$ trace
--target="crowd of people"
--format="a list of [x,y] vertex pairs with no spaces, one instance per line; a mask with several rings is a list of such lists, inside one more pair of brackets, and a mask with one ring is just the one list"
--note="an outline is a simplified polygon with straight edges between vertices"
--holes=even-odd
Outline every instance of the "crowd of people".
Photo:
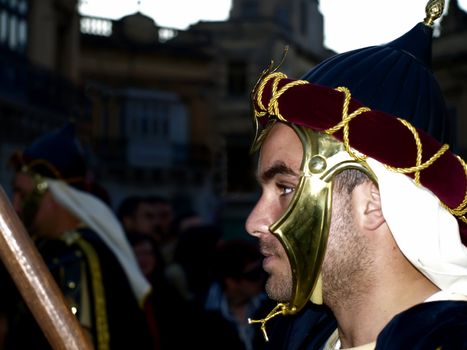
[[[65,297],[66,301],[92,341],[95,349],[182,349],[197,344],[202,348],[253,349],[254,331],[245,331],[247,320],[267,299],[264,293],[264,275],[256,272],[261,260],[258,245],[244,238],[235,243],[225,241],[221,227],[218,223],[206,222],[194,211],[177,213],[170,199],[159,195],[145,196],[132,195],[125,198],[115,210],[110,207],[103,188],[89,181],[86,159],[72,123],[68,123],[63,127],[42,135],[22,151],[15,153],[9,163],[14,169],[12,204]],[[1,291],[2,349],[51,349],[46,338],[8,274],[3,269]],[[228,262],[237,269],[231,278],[225,276],[222,269],[218,269],[225,254],[220,251],[228,250],[233,260]],[[232,283],[254,284],[247,293],[241,288],[231,288]],[[221,329],[218,338],[213,338],[210,330],[214,327]],[[213,297],[213,284],[220,286]],[[229,332],[229,340],[223,336],[224,330]],[[246,254],[245,246],[252,252]]]

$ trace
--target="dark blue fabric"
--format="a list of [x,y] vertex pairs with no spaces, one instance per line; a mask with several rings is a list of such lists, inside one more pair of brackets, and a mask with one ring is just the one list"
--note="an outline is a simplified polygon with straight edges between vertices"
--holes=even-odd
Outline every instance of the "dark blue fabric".
[[[86,175],[86,163],[84,151],[75,134],[75,127],[73,123],[67,123],[62,128],[46,133],[37,139],[25,149],[23,155],[24,161],[28,163],[39,160],[45,161],[56,169],[60,174],[61,178],[67,179],[70,178],[84,178]],[[36,163],[33,170],[44,176],[56,178],[55,174],[50,172],[50,168]]]
[[[128,350],[132,349],[145,350],[154,350],[143,311],[140,307],[124,271],[114,254],[95,232],[86,228],[80,228],[77,232],[86,243],[90,245],[98,260],[99,271],[102,281],[105,310],[110,338],[109,345],[111,350]],[[91,264],[81,246],[76,243],[69,244],[61,239],[48,239],[37,243],[38,249],[42,257],[49,268],[51,273],[68,302],[73,302],[80,311],[81,299],[74,287],[69,286],[72,281],[76,287],[86,284],[92,301],[97,301],[93,299],[91,274],[97,271],[92,271]],[[19,292],[11,291],[13,297],[11,309],[10,326],[5,345],[5,350],[51,350],[51,346],[45,337],[32,314],[28,310]],[[87,270],[89,280],[83,281],[82,268]],[[97,337],[93,329],[94,345],[97,350]],[[91,313],[95,312],[94,303],[91,307]],[[93,322],[97,321],[92,313]]]
[[350,89],[353,97],[365,105],[375,110],[383,111],[393,116],[402,118],[430,134],[442,143],[449,143],[455,150],[455,133],[454,126],[450,119],[441,90],[431,70],[432,28],[420,22],[411,30],[399,38],[385,45],[367,47],[336,55],[324,61],[311,69],[302,79],[321,85],[333,88],[344,86]]
[[266,323],[266,328],[270,342],[266,344],[265,349],[270,350],[319,350],[332,333],[337,327],[333,316],[329,309],[325,306],[320,306],[309,303],[297,314],[288,316],[277,316]]
[[[377,338],[376,350],[467,350],[467,301],[438,301],[436,302],[429,302],[417,305],[395,316],[382,331]],[[317,306],[310,303],[299,313],[293,316],[279,316],[271,320],[267,324],[268,335],[270,339],[265,348],[269,350],[320,350],[337,326],[332,314],[326,306]]]
[[467,302],[463,301],[438,301],[436,302],[429,302],[417,305],[402,313],[394,317],[392,321],[385,327],[378,337],[376,350],[397,350],[401,349],[420,350],[433,350],[437,349],[448,350],[467,350]]

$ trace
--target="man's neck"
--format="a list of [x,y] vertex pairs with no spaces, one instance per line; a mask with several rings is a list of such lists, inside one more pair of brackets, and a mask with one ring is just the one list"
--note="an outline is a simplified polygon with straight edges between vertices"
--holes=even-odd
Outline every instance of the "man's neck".
[[416,278],[409,281],[401,281],[399,275],[399,280],[384,279],[384,283],[380,283],[371,287],[364,295],[360,295],[347,298],[337,305],[332,305],[331,308],[337,320],[338,324],[339,336],[343,349],[363,345],[369,343],[374,342],[381,331],[394,316],[407,309],[417,304],[421,303],[438,290],[431,282],[421,275]]
[[80,226],[81,226],[81,221],[71,213],[65,210],[64,210],[58,214],[55,223],[53,230],[48,236],[51,238],[58,238],[62,236],[66,232],[74,230]]

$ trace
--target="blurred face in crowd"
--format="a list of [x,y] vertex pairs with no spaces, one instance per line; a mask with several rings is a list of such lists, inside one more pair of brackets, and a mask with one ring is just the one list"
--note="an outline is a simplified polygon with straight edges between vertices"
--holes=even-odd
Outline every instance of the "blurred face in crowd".
[[150,241],[146,240],[142,240],[133,244],[133,250],[135,254],[139,266],[140,266],[141,270],[145,276],[149,279],[152,272],[156,269],[157,259],[154,250],[154,248]]
[[12,203],[15,210],[23,222],[30,234],[45,236],[54,235],[56,229],[54,217],[57,213],[58,207],[50,192],[46,191],[43,196],[34,200],[31,195],[36,185],[34,180],[27,174],[19,172],[15,174],[13,181],[13,190]]
[[290,300],[292,292],[292,271],[285,250],[277,238],[269,231],[269,227],[285,212],[292,198],[299,181],[300,168],[303,152],[301,143],[298,137],[291,128],[281,123],[277,123],[270,131],[261,148],[257,172],[258,180],[262,189],[262,193],[255,207],[247,219],[246,228],[249,233],[259,239],[261,252],[264,256],[263,263],[263,268],[269,275],[266,284],[266,291],[271,299],[283,302]]
[[241,275],[238,278],[228,277],[225,282],[226,286],[226,292],[231,303],[240,304],[244,304],[261,293],[264,288],[264,272],[261,265],[261,261],[254,261],[247,263]]
[[165,234],[169,233],[173,218],[173,213],[171,205],[168,203],[153,203],[155,204],[151,204],[153,208],[158,227],[161,233]]
[[127,217],[124,219],[125,229],[137,231],[149,235],[153,235],[157,232],[158,228],[158,224],[157,215],[155,209],[151,204],[144,202],[140,202],[136,210],[134,215],[130,217]]

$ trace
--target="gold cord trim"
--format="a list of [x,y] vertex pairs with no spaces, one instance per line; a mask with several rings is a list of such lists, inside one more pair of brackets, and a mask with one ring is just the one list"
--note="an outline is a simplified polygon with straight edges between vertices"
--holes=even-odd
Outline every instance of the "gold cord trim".
[[[286,122],[287,120],[280,112],[279,101],[280,96],[290,89],[297,86],[310,83],[308,81],[296,80],[288,83],[278,90],[278,85],[281,79],[287,78],[286,74],[279,72],[273,72],[267,76],[260,82],[254,98],[259,108],[254,109],[255,118],[259,118],[267,114],[274,115],[280,120]],[[344,93],[344,100],[342,112],[342,120],[334,126],[323,131],[330,135],[343,128],[343,142],[345,149],[350,156],[358,161],[364,161],[367,157],[351,148],[349,139],[350,135],[350,129],[349,124],[352,119],[372,110],[367,107],[361,107],[349,114],[349,107],[351,99],[351,94],[348,88],[344,87],[339,87],[334,90]],[[426,169],[430,166],[445,153],[449,148],[448,144],[442,145],[440,149],[426,161],[422,163],[422,144],[418,133],[415,127],[407,121],[400,118],[396,118],[412,133],[417,148],[416,165],[408,168],[396,167],[385,165],[386,168],[392,171],[404,174],[414,173],[414,180],[416,184],[420,185],[420,172]],[[458,218],[465,223],[467,223],[467,188],[462,203],[453,209],[449,207],[440,201],[441,205],[447,209],[450,213]],[[271,97],[267,109],[262,102],[262,97],[266,84],[270,79],[274,79],[271,89]],[[465,161],[457,155],[457,158],[463,167],[467,179],[467,167]]]
[[248,323],[250,324],[261,323],[261,327],[260,327],[266,342],[270,341],[269,340],[266,329],[266,322],[270,320],[272,318],[279,315],[286,315],[288,310],[288,305],[283,303],[278,303],[270,312],[265,318],[258,320],[253,320],[250,318],[248,318]]
[[269,114],[277,116],[278,119],[282,121],[286,121],[286,120],[280,113],[278,100],[280,96],[284,93],[289,89],[293,87],[301,85],[308,84],[308,82],[307,81],[299,80],[293,81],[285,85],[278,91],[277,90],[278,81],[277,79],[274,83],[272,96],[269,102],[268,107],[268,112]]
[[91,245],[80,237],[76,242],[81,247],[87,258],[90,267],[92,288],[93,287],[95,315],[97,343],[97,350],[109,350],[110,337],[107,320],[106,305],[104,294],[104,287],[103,287],[101,271],[99,260],[95,250]]
[[[446,208],[452,215],[457,216],[461,219],[460,220],[467,224],[467,219],[465,215],[467,214],[467,189],[463,200],[460,205],[453,209],[449,208],[450,207],[445,206]],[[459,161],[463,167],[467,179],[467,164],[461,157],[457,156],[456,157]]]
[[255,117],[258,118],[263,116],[267,114],[266,109],[262,102],[262,95],[264,91],[265,86],[269,80],[274,79],[273,86],[273,94],[275,90],[276,91],[279,80],[283,78],[287,78],[287,76],[283,73],[279,72],[275,72],[270,74],[263,79],[258,87],[258,89],[256,95],[256,102],[260,108],[263,112],[258,111],[255,107]]
[[348,115],[348,109],[350,104],[351,98],[351,94],[348,88],[344,87],[339,87],[334,90],[336,90],[344,93],[344,101],[342,115],[342,121],[333,127],[326,130],[324,132],[330,135],[337,131],[343,127],[343,141],[345,149],[349,154],[350,156],[359,161],[364,161],[367,157],[358,155],[351,149],[349,139],[349,124],[352,119],[366,112],[372,111],[367,107],[361,107],[355,111]]
[[385,167],[393,171],[405,174],[410,173],[415,173],[415,180],[418,185],[420,185],[419,176],[420,178],[420,171],[426,169],[431,165],[439,158],[449,149],[449,145],[445,144],[432,156],[429,160],[422,164],[422,145],[417,131],[410,123],[403,119],[397,118],[399,121],[411,131],[414,137],[417,148],[416,166],[410,167],[408,168],[392,167],[386,164]]

